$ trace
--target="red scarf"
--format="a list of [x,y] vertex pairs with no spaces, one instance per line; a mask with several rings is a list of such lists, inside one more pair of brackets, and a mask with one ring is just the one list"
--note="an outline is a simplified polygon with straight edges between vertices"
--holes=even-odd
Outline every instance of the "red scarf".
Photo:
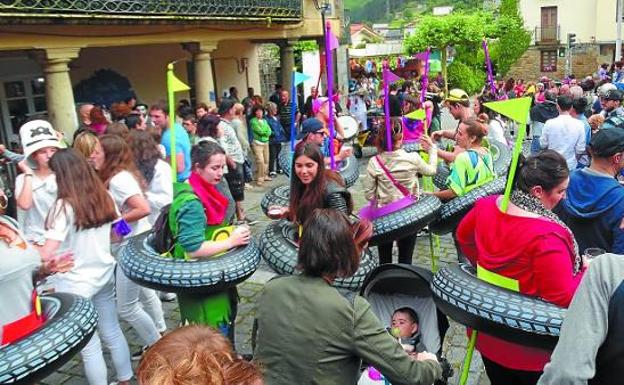
[[216,188],[215,186],[205,181],[201,176],[194,172],[192,172],[189,178],[189,184],[191,185],[194,192],[199,198],[204,208],[208,226],[209,225],[219,225],[223,223],[229,202],[227,198],[222,195]]

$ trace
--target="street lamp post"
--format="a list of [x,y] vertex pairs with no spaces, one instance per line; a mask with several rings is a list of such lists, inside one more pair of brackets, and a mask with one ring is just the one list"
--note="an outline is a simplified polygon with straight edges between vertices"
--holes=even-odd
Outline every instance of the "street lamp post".
[[[325,44],[326,38],[326,13],[331,9],[330,0],[313,0],[314,5],[317,10],[321,13],[322,24],[323,40],[323,45]],[[317,83],[317,89],[319,89],[321,78],[320,74]]]

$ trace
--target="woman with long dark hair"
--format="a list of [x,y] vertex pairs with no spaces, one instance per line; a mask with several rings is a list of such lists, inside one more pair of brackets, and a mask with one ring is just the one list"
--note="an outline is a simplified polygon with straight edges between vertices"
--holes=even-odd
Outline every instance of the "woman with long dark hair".
[[[564,198],[569,179],[569,173],[566,161],[560,154],[552,150],[546,150],[525,160],[521,156],[507,212],[501,211],[501,195],[487,197],[477,201],[474,207],[463,219],[457,228],[457,242],[471,263],[486,271],[499,277],[523,294],[534,296],[563,307],[568,306],[580,282],[585,270],[572,232],[551,210]],[[540,376],[544,366],[549,360],[551,351],[516,344],[479,332],[477,340],[477,347],[482,355],[488,377],[493,385],[514,384],[535,384]]]
[[[132,152],[128,144],[120,137],[113,135],[103,135],[99,139],[96,149],[91,156],[95,168],[104,184],[110,192],[121,214],[122,219],[129,225],[131,231],[124,236],[130,237],[149,230],[149,224],[146,217],[150,214],[150,207],[143,193],[145,181],[136,166]],[[116,269],[116,285],[119,315],[136,330],[146,346],[150,346],[158,340],[166,327],[160,301],[154,290],[142,287],[132,281],[123,273],[122,269]],[[122,240],[116,240],[112,245],[112,251],[115,256],[123,246]],[[141,358],[139,353],[135,358]]]
[[[110,252],[111,225],[118,217],[114,201],[87,161],[74,150],[59,150],[50,160],[50,167],[55,172],[58,188],[58,197],[46,220],[45,244],[39,250],[44,259],[54,255],[61,250],[70,250],[74,255],[74,267],[66,273],[58,274],[54,282],[55,291],[74,293],[91,299],[98,313],[98,330],[105,345],[109,348],[120,385],[127,385],[132,377],[132,371],[128,346],[119,324],[115,307],[115,292],[114,279],[115,261]],[[102,352],[99,335],[95,334],[82,351],[82,355],[87,379],[90,385],[107,385],[107,369]]]
[[324,159],[317,144],[300,142],[296,147],[293,156],[293,175],[291,179],[290,198],[289,207],[281,207],[273,206],[269,208],[268,212],[271,217],[276,218],[286,217],[297,225],[302,225],[313,210],[319,208],[332,208],[350,214],[353,208],[351,197],[345,188],[342,178],[336,173],[330,170],[325,170]]

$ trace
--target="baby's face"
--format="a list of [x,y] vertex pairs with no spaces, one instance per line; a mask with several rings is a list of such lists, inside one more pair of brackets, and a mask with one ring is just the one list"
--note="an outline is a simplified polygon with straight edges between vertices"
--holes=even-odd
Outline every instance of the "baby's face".
[[409,315],[401,312],[397,312],[392,316],[392,320],[391,327],[396,328],[400,331],[400,337],[409,337],[416,333],[418,329],[418,324],[412,321]]

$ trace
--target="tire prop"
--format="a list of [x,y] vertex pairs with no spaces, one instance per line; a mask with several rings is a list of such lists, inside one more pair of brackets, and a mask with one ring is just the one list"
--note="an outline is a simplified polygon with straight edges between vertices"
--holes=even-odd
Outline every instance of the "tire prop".
[[96,310],[91,301],[83,297],[67,293],[56,293],[41,297],[42,310],[47,320],[43,326],[29,335],[13,343],[0,348],[0,384],[30,385],[43,379],[65,364],[87,344],[96,329],[98,319]]
[[[504,195],[502,200],[501,211],[505,213],[507,209],[519,156],[522,150],[522,146],[526,132],[526,125],[531,103],[531,97],[521,98],[485,103],[485,106],[519,123],[519,130],[511,157],[511,164],[507,178]],[[464,364],[460,378],[459,385],[465,385],[468,377],[470,362],[476,343],[477,331],[475,330],[471,335]]]
[[[296,266],[297,262],[298,246],[295,240],[295,229],[291,222],[284,220],[270,222],[260,237],[259,243],[259,247],[262,257],[273,270],[281,275],[292,275],[296,274]],[[334,281],[333,286],[347,289],[355,291],[359,290],[367,275],[379,264],[378,257],[375,251],[371,249],[366,249],[363,253],[359,269],[352,277],[339,278]]]
[[260,252],[253,239],[248,245],[229,250],[219,256],[207,259],[185,260],[160,256],[149,244],[149,231],[131,238],[120,253],[119,264],[126,276],[140,285],[162,291],[184,293],[203,293],[207,294],[221,292],[245,280],[255,272],[261,261]]

